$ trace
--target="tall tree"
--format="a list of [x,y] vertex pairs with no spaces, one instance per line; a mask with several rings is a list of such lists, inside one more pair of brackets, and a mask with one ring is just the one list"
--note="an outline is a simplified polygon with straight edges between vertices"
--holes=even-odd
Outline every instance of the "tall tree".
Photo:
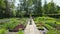
[[10,4],[9,2],[10,6],[10,11],[11,9],[10,14],[11,18],[12,17],[16,15],[15,12],[16,14],[15,9],[15,0],[11,0]]
[[41,7],[42,9],[41,4],[41,0],[36,0],[34,1],[33,2],[33,3],[35,7],[34,8],[36,16],[37,15],[42,15],[42,12]]
[[5,5],[5,1],[4,3],[5,0],[0,0],[0,18],[3,18],[4,17],[5,7],[6,9]]
[[48,12],[49,10],[48,14],[56,14],[57,13],[57,9],[55,3],[54,4],[53,0],[49,3],[48,4]]
[[23,16],[22,14],[22,10],[23,11],[27,10],[25,9],[26,7],[26,0],[19,0],[20,4],[19,2],[17,9],[16,16]]
[[48,9],[46,8],[48,8],[46,0],[45,1],[45,3],[43,7],[43,15],[47,14],[48,13]]
[[5,7],[6,5],[5,12],[5,17],[10,17],[10,5],[8,4],[8,0],[5,0]]

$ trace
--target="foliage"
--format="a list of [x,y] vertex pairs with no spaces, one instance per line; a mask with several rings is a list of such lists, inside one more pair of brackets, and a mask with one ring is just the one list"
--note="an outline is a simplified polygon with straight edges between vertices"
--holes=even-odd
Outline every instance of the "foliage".
[[0,34],[6,34],[6,30],[4,29],[0,29]]
[[25,33],[21,30],[17,33],[19,34],[23,34]]
[[34,20],[38,28],[41,29],[41,25],[40,27],[41,23],[40,25],[41,22],[43,24],[43,28],[44,27],[49,30],[48,31],[46,34],[59,34],[60,32],[60,30],[57,30],[56,28],[57,24],[59,24],[60,23],[59,19],[48,17],[37,17],[35,18],[34,19]]
[[15,4],[16,0],[0,0],[0,18],[4,18],[15,17],[24,17],[26,15],[30,15],[31,14],[37,16],[35,15],[41,16],[45,15],[44,16],[52,15],[53,13],[53,15],[58,14],[56,15],[60,14],[60,7],[58,6],[52,1],[48,3],[47,4],[46,0],[45,1],[45,4],[42,6],[41,0],[26,0],[28,1],[24,0],[19,0],[19,3],[16,8]]
[[60,34],[60,31],[56,30],[50,30],[45,34]]
[[44,24],[45,27],[49,30],[53,30],[56,29],[47,24]]
[[22,25],[26,26],[26,22],[25,24],[27,18],[10,18],[10,21],[2,24],[0,25],[1,27],[0,28],[9,29],[13,29],[17,26],[21,24],[24,24]]
[[39,26],[38,29],[40,30],[44,30],[43,26]]

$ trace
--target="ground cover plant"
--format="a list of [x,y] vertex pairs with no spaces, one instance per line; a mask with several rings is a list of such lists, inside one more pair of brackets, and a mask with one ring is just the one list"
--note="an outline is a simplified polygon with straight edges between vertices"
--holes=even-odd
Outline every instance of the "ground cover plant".
[[[42,26],[46,28],[47,30],[48,28],[48,32],[45,34],[59,34],[60,32],[60,30],[57,30],[58,23],[59,25],[60,23],[59,19],[48,17],[37,17],[35,18],[34,19],[34,20],[36,24],[37,26],[40,26],[42,22],[43,25]],[[39,25],[37,25],[38,24],[39,22]],[[43,29],[43,28],[42,27],[42,29]]]
[[0,29],[0,34],[6,34],[7,30],[5,29]]
[[[2,23],[2,22],[0,23],[0,30],[2,34],[2,31],[5,33],[7,33],[3,31],[5,29],[5,31],[7,30],[15,30],[16,29],[16,30],[20,30],[15,28],[16,28],[18,25],[23,26],[21,27],[22,29],[21,31],[23,31],[23,28],[22,27],[24,27],[25,29],[26,25],[27,24],[26,21],[28,18],[9,18],[10,20],[9,22]],[[3,30],[1,30],[2,28]],[[22,25],[21,25],[22,24]]]

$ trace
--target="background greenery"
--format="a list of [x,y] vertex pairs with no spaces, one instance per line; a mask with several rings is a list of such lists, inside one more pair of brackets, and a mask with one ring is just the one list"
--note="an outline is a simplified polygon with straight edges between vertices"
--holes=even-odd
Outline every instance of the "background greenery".
[[[59,17],[60,13],[60,7],[53,2],[53,0],[50,1],[52,2],[47,3],[46,0],[45,1],[45,3],[42,7],[42,3],[41,0],[37,1],[38,0],[27,0],[29,1],[23,0],[19,0],[19,2],[18,6],[15,6],[15,4],[16,0],[0,0],[0,18],[4,18],[15,17],[27,17],[31,14],[33,16],[52,16],[56,18],[59,18],[60,16]],[[23,2],[23,3],[22,4],[22,2]]]
[[[51,18],[51,17],[36,17],[36,18],[34,18],[34,20],[37,26],[37,27],[39,26],[39,27],[42,27],[42,26],[45,27],[48,31],[46,34],[59,34],[60,33],[60,29],[57,29],[58,26],[60,25],[60,21],[58,21],[58,19],[55,18]],[[41,28],[38,28],[38,29],[41,29]],[[37,24],[39,24],[38,26]],[[42,29],[43,29],[43,28]]]
[[[5,34],[5,32],[8,28],[10,29],[14,29],[17,25],[22,24],[25,26],[26,26],[26,22],[25,24],[27,18],[24,17],[29,17],[29,15],[33,16],[35,22],[38,28],[39,29],[43,29],[43,27],[46,27],[49,31],[48,30],[47,34],[59,34],[60,32],[60,30],[57,29],[58,26],[59,28],[60,22],[60,6],[56,5],[53,0],[50,1],[52,2],[47,3],[46,0],[45,1],[45,3],[42,7],[42,1],[41,3],[42,0],[37,1],[39,0],[27,0],[29,1],[23,0],[19,0],[19,3],[16,7],[15,4],[16,0],[0,0],[0,19],[2,20],[6,19],[10,19],[10,21],[8,22],[4,22],[2,23],[1,21],[0,26],[0,34]],[[23,31],[19,31],[19,33],[18,34],[21,32],[23,34]],[[20,18],[23,17],[25,18]],[[2,33],[3,31],[4,33]],[[18,18],[17,19],[17,17],[18,17]],[[52,19],[52,17],[53,17],[53,18]],[[3,18],[5,19],[2,19]]]

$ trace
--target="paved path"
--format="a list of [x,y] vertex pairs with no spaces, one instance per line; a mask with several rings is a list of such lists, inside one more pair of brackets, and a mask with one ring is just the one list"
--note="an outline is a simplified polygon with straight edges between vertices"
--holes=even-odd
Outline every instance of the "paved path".
[[8,32],[5,34],[18,34],[18,32]]
[[42,34],[46,34],[48,30],[44,27],[43,26],[44,30],[40,30],[40,31]]
[[[28,22],[28,23],[24,31],[25,34],[44,34],[38,30],[33,20],[33,19],[30,19]],[[30,25],[30,20],[31,20],[31,24]]]
[[[39,31],[36,26],[33,20],[33,19],[29,19],[26,27],[24,31],[24,34],[45,34],[43,32],[45,31]],[[19,34],[16,32],[7,32],[7,34]],[[31,22],[29,21],[31,20]]]
[[10,22],[9,21],[11,20],[9,19],[0,19],[0,23]]

